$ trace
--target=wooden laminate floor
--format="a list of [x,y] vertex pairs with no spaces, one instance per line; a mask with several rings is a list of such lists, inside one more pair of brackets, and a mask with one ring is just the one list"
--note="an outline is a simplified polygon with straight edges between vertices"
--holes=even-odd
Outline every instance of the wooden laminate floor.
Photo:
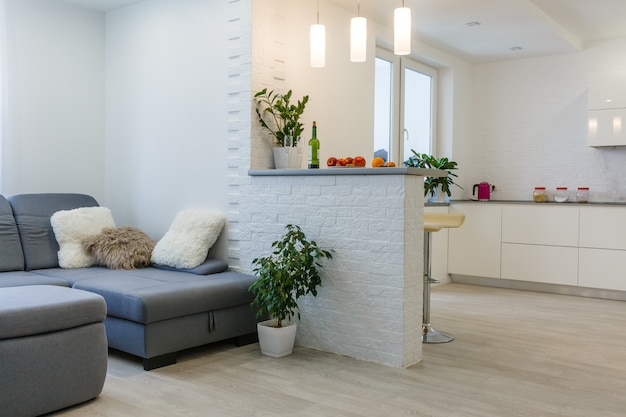
[[339,417],[371,416],[496,417],[621,417],[626,416],[626,303],[622,302],[456,284],[434,287],[432,295],[432,317],[435,328],[455,334],[456,340],[450,343],[424,346],[423,363],[406,369],[393,368],[303,348],[296,348],[293,355],[280,359],[261,357],[256,344],[238,348],[226,343],[190,351],[179,357],[179,364],[148,372],[143,371],[139,362],[115,353],[110,354],[109,370],[103,393],[95,400],[52,415],[66,417],[91,416],[115,417],[122,416],[146,417],[205,416],[236,417],[242,416]]

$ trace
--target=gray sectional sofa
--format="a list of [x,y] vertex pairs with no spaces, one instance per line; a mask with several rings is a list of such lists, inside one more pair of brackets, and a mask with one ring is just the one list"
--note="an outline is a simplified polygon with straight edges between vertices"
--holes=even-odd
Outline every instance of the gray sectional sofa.
[[57,253],[59,249],[50,221],[51,215],[58,211],[99,205],[93,197],[82,194],[23,194],[5,198],[0,195],[0,288],[31,285],[50,285],[68,287],[100,295],[106,302],[107,315],[104,323],[109,347],[134,355],[142,359],[144,369],[148,370],[175,363],[178,351],[222,340],[233,339],[240,344],[256,341],[256,312],[249,306],[254,296],[247,290],[257,277],[229,270],[225,261],[210,259],[194,271],[152,267],[133,270],[113,270],[101,267],[63,269],[59,267]]

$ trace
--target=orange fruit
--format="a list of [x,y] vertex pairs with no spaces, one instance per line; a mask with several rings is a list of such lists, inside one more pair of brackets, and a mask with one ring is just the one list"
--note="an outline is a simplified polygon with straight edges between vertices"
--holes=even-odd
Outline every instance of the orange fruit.
[[382,167],[385,165],[385,161],[380,157],[375,157],[372,161],[372,167]]
[[388,162],[387,162],[385,166],[388,167],[396,167],[396,166],[395,162],[390,161]]

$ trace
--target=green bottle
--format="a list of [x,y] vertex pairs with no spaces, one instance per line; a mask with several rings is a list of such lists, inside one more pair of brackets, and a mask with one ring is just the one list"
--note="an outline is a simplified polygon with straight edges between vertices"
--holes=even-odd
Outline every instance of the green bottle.
[[313,121],[312,132],[312,137],[308,143],[309,148],[308,161],[308,169],[319,169],[319,151],[320,143],[317,137],[317,130],[316,121]]

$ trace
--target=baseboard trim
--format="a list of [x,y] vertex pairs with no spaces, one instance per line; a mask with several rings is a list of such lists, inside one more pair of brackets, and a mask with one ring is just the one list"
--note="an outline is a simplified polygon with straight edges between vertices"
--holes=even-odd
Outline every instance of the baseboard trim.
[[451,282],[500,288],[513,289],[576,296],[622,301],[626,301],[626,292],[624,291],[577,287],[564,285],[533,282],[484,277],[450,274]]

